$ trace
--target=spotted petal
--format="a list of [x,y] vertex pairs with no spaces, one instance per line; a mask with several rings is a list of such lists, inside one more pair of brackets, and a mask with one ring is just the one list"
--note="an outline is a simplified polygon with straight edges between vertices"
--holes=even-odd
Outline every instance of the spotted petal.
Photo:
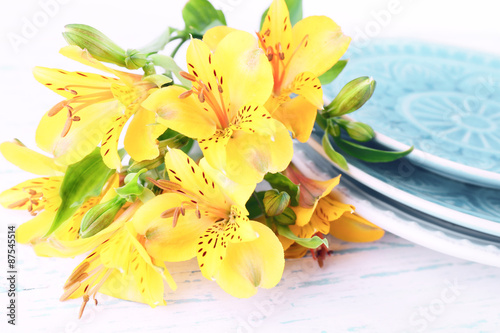
[[308,72],[304,72],[296,76],[292,83],[291,88],[292,92],[296,94],[304,97],[312,104],[318,109],[323,109],[323,94],[321,84],[318,78],[315,77],[313,73]]
[[290,58],[293,51],[292,45],[292,25],[290,21],[288,8],[284,0],[274,0],[271,5],[264,21],[260,34],[265,37],[265,42],[266,46],[274,47],[279,44],[281,45],[284,56],[283,61],[286,63]]
[[230,118],[233,118],[235,114],[241,107],[247,103],[252,103],[256,105],[261,105],[265,103],[271,94],[273,87],[273,76],[272,69],[267,58],[264,53],[259,47],[256,38],[249,33],[241,31],[236,31],[227,35],[220,43],[214,55],[218,67],[223,71],[224,77],[224,81],[229,89],[230,113]]

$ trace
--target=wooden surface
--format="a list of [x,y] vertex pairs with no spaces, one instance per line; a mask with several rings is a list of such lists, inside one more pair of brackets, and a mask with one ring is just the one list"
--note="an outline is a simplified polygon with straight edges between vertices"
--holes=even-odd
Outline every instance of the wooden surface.
[[[473,263],[440,254],[413,244],[388,233],[381,241],[370,244],[357,244],[333,243],[334,254],[328,258],[321,270],[311,258],[288,260],[283,278],[278,286],[270,290],[261,290],[251,299],[236,299],[226,294],[214,283],[203,278],[194,261],[168,266],[178,284],[177,292],[167,292],[167,306],[153,309],[146,305],[114,299],[105,295],[100,295],[98,307],[89,303],[82,319],[76,319],[81,300],[59,302],[63,284],[79,259],[37,258],[29,248],[19,246],[18,304],[19,308],[17,330],[8,327],[8,332],[136,332],[142,329],[152,332],[277,332],[497,332],[500,325],[500,283],[500,269]],[[2,279],[2,305],[6,303],[6,295],[3,289],[5,279]]]
[[[469,262],[432,251],[389,234],[376,243],[368,244],[331,243],[335,254],[326,260],[325,267],[321,269],[309,258],[287,261],[284,277],[276,289],[262,290],[253,298],[240,300],[227,295],[214,283],[203,278],[194,261],[168,266],[179,285],[177,292],[167,294],[168,306],[152,309],[147,306],[100,295],[98,307],[90,303],[81,321],[77,319],[80,300],[59,303],[63,283],[80,259],[37,258],[28,247],[18,245],[18,327],[6,325],[7,286],[6,242],[6,224],[26,221],[28,216],[1,209],[0,214],[0,312],[1,332],[268,332],[500,332],[500,269]],[[60,34],[65,23],[86,23],[101,29],[126,48],[138,47],[146,43],[143,36],[149,32],[152,38],[169,24],[182,27],[179,14],[183,1],[141,1],[145,8],[132,9],[136,1],[59,1],[48,21],[27,38],[26,42],[15,48],[8,39],[9,34],[21,34],[25,20],[30,21],[44,9],[37,0],[10,2],[0,15],[3,38],[0,42],[0,89],[2,101],[0,116],[0,142],[18,137],[30,147],[34,147],[34,130],[41,115],[60,99],[36,82],[31,75],[31,68],[36,65],[77,70],[86,70],[56,54],[64,42]],[[391,37],[406,36],[500,53],[499,45],[500,31],[497,21],[497,1],[483,0],[474,2],[474,8],[469,8],[469,2],[419,0],[400,0],[400,11],[381,24],[375,14],[387,9],[389,2],[384,0],[337,1],[305,0],[305,15],[326,14],[335,19],[351,37],[360,39],[364,30],[377,24],[382,29],[371,37]],[[229,24],[255,32],[260,13],[270,1],[220,0],[215,2],[226,10]],[[31,176],[17,170],[0,159],[0,189],[7,188]],[[167,3],[170,10],[147,10]]]

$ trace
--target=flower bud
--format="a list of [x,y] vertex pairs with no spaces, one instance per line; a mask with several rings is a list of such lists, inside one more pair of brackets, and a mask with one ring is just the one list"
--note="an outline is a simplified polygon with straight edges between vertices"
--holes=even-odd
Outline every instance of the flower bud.
[[116,215],[121,208],[126,202],[126,200],[116,195],[116,197],[104,203],[99,204],[93,207],[86,213],[82,219],[80,226],[80,231],[79,231],[81,238],[87,238],[92,236],[103,230],[109,226],[113,221]]
[[274,189],[272,190],[266,191],[263,201],[267,216],[276,216],[282,214],[288,206],[290,202],[290,195],[285,192],[279,192]]
[[289,207],[287,207],[282,214],[278,215],[274,217],[274,222],[283,225],[290,225],[295,224],[296,219],[296,215],[294,211]]
[[325,118],[330,118],[335,116],[339,116],[350,113],[359,109],[370,99],[375,89],[376,83],[371,77],[360,77],[351,81],[345,85],[333,101],[326,107],[322,114]]
[[344,127],[351,138],[357,141],[364,142],[371,140],[374,136],[374,132],[372,128],[368,125],[360,122],[348,122]]
[[69,45],[76,45],[83,49],[85,49],[96,59],[100,61],[111,63],[124,67],[125,65],[125,51],[106,36],[98,30],[87,25],[79,24],[70,24],[65,26],[65,32],[63,32],[63,36]]
[[140,52],[134,49],[132,49],[126,51],[125,63],[125,67],[128,69],[136,69],[141,68],[147,64],[147,58],[146,54]]

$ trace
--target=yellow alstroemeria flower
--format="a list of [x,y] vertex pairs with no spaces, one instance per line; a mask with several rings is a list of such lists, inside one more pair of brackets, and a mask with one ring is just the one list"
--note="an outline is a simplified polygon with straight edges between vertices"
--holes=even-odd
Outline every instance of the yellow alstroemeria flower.
[[[313,16],[307,17],[298,22],[292,27],[287,6],[284,0],[274,0],[265,18],[261,31],[257,33],[261,47],[265,52],[272,67],[274,80],[273,94],[265,105],[273,117],[283,123],[299,141],[304,142],[309,138],[315,121],[317,110],[323,108],[323,94],[321,84],[318,78],[333,66],[345,52],[350,44],[351,38],[344,35],[338,25],[332,20],[325,16]],[[212,49],[218,48],[218,44],[234,29],[226,27],[215,27],[206,32],[204,39]],[[291,94],[298,95],[292,98]]]
[[[340,182],[340,175],[329,180],[323,181],[314,180],[307,177],[303,174],[292,164],[286,169],[285,173],[289,179],[296,184],[300,184],[301,188],[298,207],[291,207],[294,211],[297,217],[296,223],[290,226],[291,231],[300,238],[309,238],[315,235],[321,236],[329,233],[342,240],[352,242],[371,242],[380,239],[384,234],[384,230],[359,216],[354,214],[355,207],[342,202],[337,193],[331,191]],[[285,250],[285,254],[287,258],[294,258],[303,256],[308,250],[300,246],[293,241],[280,235],[279,238]]]
[[81,63],[115,76],[109,77],[103,75],[83,72],[70,72],[58,69],[36,67],[33,72],[36,79],[50,89],[67,99],[57,104],[43,116],[36,133],[37,144],[41,149],[54,155],[56,164],[69,165],[77,162],[90,153],[100,143],[103,160],[109,168],[120,170],[121,162],[117,149],[119,137],[125,125],[132,116],[134,116],[128,128],[124,141],[125,149],[134,160],[139,161],[153,159],[159,155],[156,138],[167,129],[162,125],[155,124],[155,114],[140,107],[140,103],[146,98],[154,85],[143,80],[140,75],[123,72],[109,68],[93,58],[87,51],[73,45],[62,48],[60,53]]
[[7,160],[25,171],[46,176],[25,181],[5,191],[0,194],[0,204],[6,208],[21,210],[28,210],[34,218],[20,225],[16,231],[16,239],[17,243],[32,245],[36,253],[41,256],[73,257],[77,255],[88,251],[95,246],[96,242],[108,232],[113,228],[86,239],[80,239],[79,234],[80,222],[87,211],[100,202],[105,202],[115,195],[113,189],[118,187],[118,176],[114,175],[110,178],[99,196],[90,198],[78,209],[74,215],[49,237],[44,237],[49,229],[59,208],[61,201],[59,193],[66,167],[58,166],[52,158],[36,152],[16,142],[5,142],[0,145],[0,151]]
[[80,318],[91,296],[98,305],[95,296],[98,291],[114,297],[148,304],[152,307],[166,304],[164,297],[164,280],[168,283],[171,289],[176,290],[175,282],[163,263],[152,258],[143,247],[144,238],[135,231],[131,221],[127,223],[110,235],[75,268],[64,286],[65,293],[61,296],[61,301],[82,297],[83,301],[79,314]]
[[32,220],[47,220],[54,217],[57,210],[61,202],[59,195],[59,191],[63,177],[66,168],[57,165],[52,158],[36,152],[24,146],[17,142],[4,142],[0,144],[0,151],[5,158],[13,164],[24,170],[35,174],[45,176],[28,180],[16,185],[0,194],[0,204],[6,208],[20,210],[27,210],[33,216],[37,216]]
[[292,141],[286,128],[279,122],[272,118],[263,105],[271,95],[273,84],[272,70],[264,53],[258,47],[256,39],[249,33],[237,31],[227,36],[220,44],[216,52],[212,53],[207,45],[200,40],[192,39],[187,51],[187,61],[189,73],[183,72],[182,76],[194,83],[190,90],[177,86],[166,87],[155,92],[142,104],[146,109],[157,112],[158,117],[157,121],[187,136],[197,139],[208,163],[216,169],[223,170],[230,179],[248,184],[259,182],[267,172],[277,172],[286,168],[293,154]]
[[197,256],[200,269],[204,277],[216,281],[225,291],[234,296],[242,298],[254,295],[257,291],[257,287],[272,288],[280,281],[284,267],[284,256],[283,249],[278,239],[268,227],[261,223],[248,220],[245,204],[256,185],[245,186],[232,182],[214,169],[203,159],[199,166],[182,151],[173,149],[165,157],[166,168],[170,181],[160,180],[154,182],[166,192],[147,202],[135,215],[133,222],[138,233],[144,236],[144,246],[150,255],[158,260],[175,262],[188,260]]

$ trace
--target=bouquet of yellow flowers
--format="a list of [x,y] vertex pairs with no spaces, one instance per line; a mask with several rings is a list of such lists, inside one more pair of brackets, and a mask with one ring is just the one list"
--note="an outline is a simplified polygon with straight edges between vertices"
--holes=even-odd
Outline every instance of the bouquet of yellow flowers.
[[[361,151],[387,160],[401,157],[408,152],[392,153],[360,148],[360,144],[348,143],[340,137],[341,130],[362,143],[374,137],[369,125],[352,122],[342,116],[358,109],[369,99],[375,87],[374,79],[363,77],[349,82],[330,105],[324,106],[322,86],[333,80],[347,64],[342,58],[351,41],[335,22],[324,16],[302,17],[301,1],[274,0],[262,17],[261,30],[255,35],[225,26],[225,16],[206,0],[190,0],[183,9],[184,29],[170,28],[156,40],[144,48],[124,50],[99,31],[86,25],[68,24],[63,34],[69,45],[60,50],[61,54],[94,69],[93,73],[38,67],[34,69],[35,79],[64,98],[43,115],[36,132],[36,143],[46,154],[35,152],[17,140],[0,144],[0,151],[6,159],[24,170],[40,176],[21,183],[0,194],[0,204],[9,209],[26,210],[34,217],[16,229],[16,242],[31,245],[39,256],[73,257],[89,253],[74,270],[63,287],[62,301],[83,297],[81,315],[87,302],[98,292],[155,306],[164,304],[164,281],[174,291],[177,285],[168,270],[169,263],[197,259],[201,274],[235,297],[251,297],[259,287],[272,288],[281,280],[286,258],[303,256],[310,250],[321,265],[328,252],[326,233],[347,241],[372,241],[381,238],[384,231],[354,213],[354,206],[339,201],[334,189],[340,179],[317,180],[308,178],[291,162],[294,154],[293,139],[307,142],[316,121],[325,131],[323,146],[327,155],[344,168],[345,160],[331,145],[329,135],[348,153],[360,157]],[[185,70],[181,69],[173,59],[184,42],[188,42]],[[179,42],[170,56],[159,53],[171,42]]]

